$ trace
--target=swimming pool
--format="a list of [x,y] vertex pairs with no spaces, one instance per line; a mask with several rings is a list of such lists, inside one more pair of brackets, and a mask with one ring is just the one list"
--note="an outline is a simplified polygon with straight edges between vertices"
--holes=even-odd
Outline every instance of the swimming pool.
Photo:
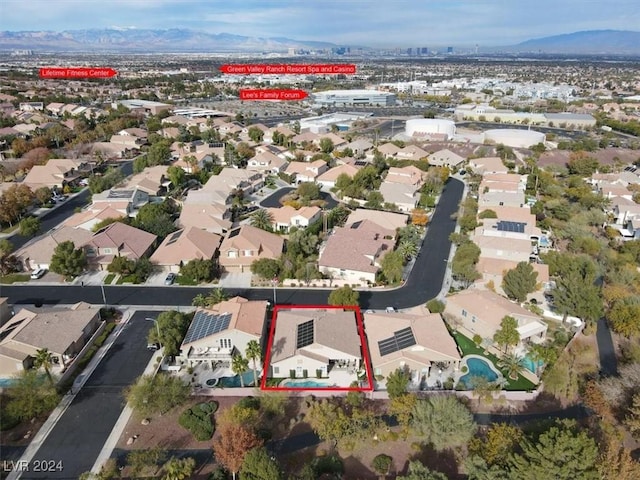
[[[218,382],[217,386],[226,388],[237,387],[241,387],[240,375],[236,375],[232,377],[221,377]],[[254,381],[253,370],[249,370],[242,375],[244,384],[245,387],[252,386]],[[259,379],[259,373],[258,376]]]
[[325,388],[331,386],[326,382],[314,380],[302,380],[288,379],[281,382],[280,385],[281,387],[304,388]]
[[543,361],[539,361],[536,363],[531,357],[527,356],[526,355],[523,359],[523,365],[526,369],[535,374],[539,368],[543,366],[544,362]]
[[499,375],[492,365],[490,364],[488,360],[478,357],[470,357],[465,360],[468,369],[468,373],[460,377],[460,381],[467,389],[472,387],[471,383],[472,377],[481,377],[486,378],[489,382],[493,382],[499,378]]

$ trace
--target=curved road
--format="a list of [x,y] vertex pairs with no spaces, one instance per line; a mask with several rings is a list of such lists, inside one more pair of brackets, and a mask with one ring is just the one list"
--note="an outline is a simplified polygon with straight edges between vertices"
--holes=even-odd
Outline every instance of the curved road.
[[[451,244],[448,236],[455,230],[456,222],[450,217],[457,212],[464,188],[463,182],[452,177],[446,184],[439,203],[429,224],[420,255],[417,259],[409,277],[403,286],[394,290],[373,291],[369,290],[360,292],[360,307],[366,309],[379,309],[391,306],[398,308],[407,308],[422,304],[438,295],[441,289],[446,271]],[[83,301],[94,304],[103,304],[102,288],[98,286],[30,285],[10,285],[0,287],[0,296],[9,297],[9,304],[71,304]],[[193,297],[199,293],[207,293],[211,288],[202,288],[171,286],[163,287],[141,286],[105,286],[104,291],[107,305],[136,305],[191,306]],[[277,288],[277,304],[326,304],[330,290],[293,288]],[[228,289],[229,294],[242,296],[249,299],[273,299],[273,288],[263,289]]]

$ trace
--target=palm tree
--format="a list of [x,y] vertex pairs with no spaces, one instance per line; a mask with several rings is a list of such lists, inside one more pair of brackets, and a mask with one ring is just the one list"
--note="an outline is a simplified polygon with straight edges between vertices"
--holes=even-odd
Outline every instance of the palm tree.
[[38,369],[43,368],[48,378],[51,385],[53,385],[53,379],[50,371],[53,364],[53,357],[51,353],[47,348],[37,350],[35,359],[34,360],[34,366]]
[[211,306],[222,302],[228,300],[229,296],[227,294],[222,288],[218,287],[218,288],[212,290],[210,294],[206,298],[207,306]]
[[403,256],[403,258],[408,260],[416,255],[418,251],[416,244],[412,241],[406,240],[400,243],[397,249],[399,253]]
[[477,397],[479,405],[484,401],[492,401],[494,398],[494,392],[495,392],[500,390],[500,385],[496,382],[490,382],[486,377],[478,376],[472,376],[467,387],[472,388],[472,394]]
[[194,472],[196,463],[194,459],[189,457],[181,459],[173,457],[164,465],[164,474],[162,478],[164,480],[184,480],[190,478]]
[[251,215],[251,226],[264,230],[269,231],[272,230],[273,216],[270,212],[265,209],[260,209]]
[[260,344],[256,340],[252,340],[247,343],[245,354],[247,359],[252,361],[253,366],[254,386],[258,386],[257,369],[257,360],[261,358],[261,351]]
[[249,369],[249,364],[248,359],[243,357],[239,354],[237,354],[232,357],[232,361],[231,368],[235,374],[239,375],[240,379],[241,387],[245,388],[244,385],[243,374]]
[[517,380],[519,374],[525,369],[524,362],[524,357],[511,353],[504,356],[499,360],[498,365],[501,369],[505,369],[509,378],[513,380]]

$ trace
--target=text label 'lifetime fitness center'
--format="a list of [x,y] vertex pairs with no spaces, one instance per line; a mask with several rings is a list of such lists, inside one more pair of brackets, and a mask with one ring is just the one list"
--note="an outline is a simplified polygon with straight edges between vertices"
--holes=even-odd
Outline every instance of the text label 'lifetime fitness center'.
[[111,68],[90,68],[80,67],[76,68],[68,67],[52,67],[50,68],[40,68],[39,75],[42,78],[66,78],[70,79],[81,78],[109,78],[116,75],[117,71]]
[[352,74],[356,73],[356,66],[352,64],[258,64],[254,65],[248,64],[237,64],[235,65],[224,65],[219,68],[221,72],[229,74],[297,74],[301,75],[306,74]]

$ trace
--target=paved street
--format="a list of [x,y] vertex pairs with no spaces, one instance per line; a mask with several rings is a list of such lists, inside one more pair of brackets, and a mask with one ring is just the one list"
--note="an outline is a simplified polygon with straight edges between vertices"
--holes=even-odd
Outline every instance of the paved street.
[[158,312],[148,312],[140,311],[135,313],[93,373],[67,409],[37,452],[30,463],[46,460],[54,460],[63,464],[65,470],[46,473],[29,472],[22,475],[21,479],[77,479],[80,474],[91,469],[95,461],[124,407],[123,390],[141,374],[155,353],[146,349],[148,331],[153,325],[144,317],[156,317]]
[[612,337],[611,331],[605,318],[599,318],[597,325],[596,338],[598,349],[600,364],[600,373],[604,376],[612,376],[617,375],[617,359]]
[[[449,235],[454,231],[456,223],[450,216],[457,211],[463,190],[463,182],[452,178],[446,186],[434,215],[430,222],[420,255],[405,285],[398,289],[383,291],[360,291],[360,306],[365,309],[379,309],[391,306],[398,308],[406,308],[421,304],[437,296],[441,288],[447,266],[446,262],[450,249]],[[98,286],[54,285],[9,285],[1,287],[0,294],[9,297],[10,304],[28,304],[41,306],[45,304],[71,304],[81,301],[96,304],[103,304],[102,288]],[[176,285],[159,287],[149,286],[126,286],[110,285],[104,287],[106,303],[110,305],[147,305],[190,306],[193,298],[199,293],[208,293],[209,289],[194,287],[181,287]],[[319,304],[326,303],[330,291],[299,288],[277,288],[277,304]],[[240,295],[250,299],[273,299],[273,288],[265,289],[227,289],[231,295]]]

